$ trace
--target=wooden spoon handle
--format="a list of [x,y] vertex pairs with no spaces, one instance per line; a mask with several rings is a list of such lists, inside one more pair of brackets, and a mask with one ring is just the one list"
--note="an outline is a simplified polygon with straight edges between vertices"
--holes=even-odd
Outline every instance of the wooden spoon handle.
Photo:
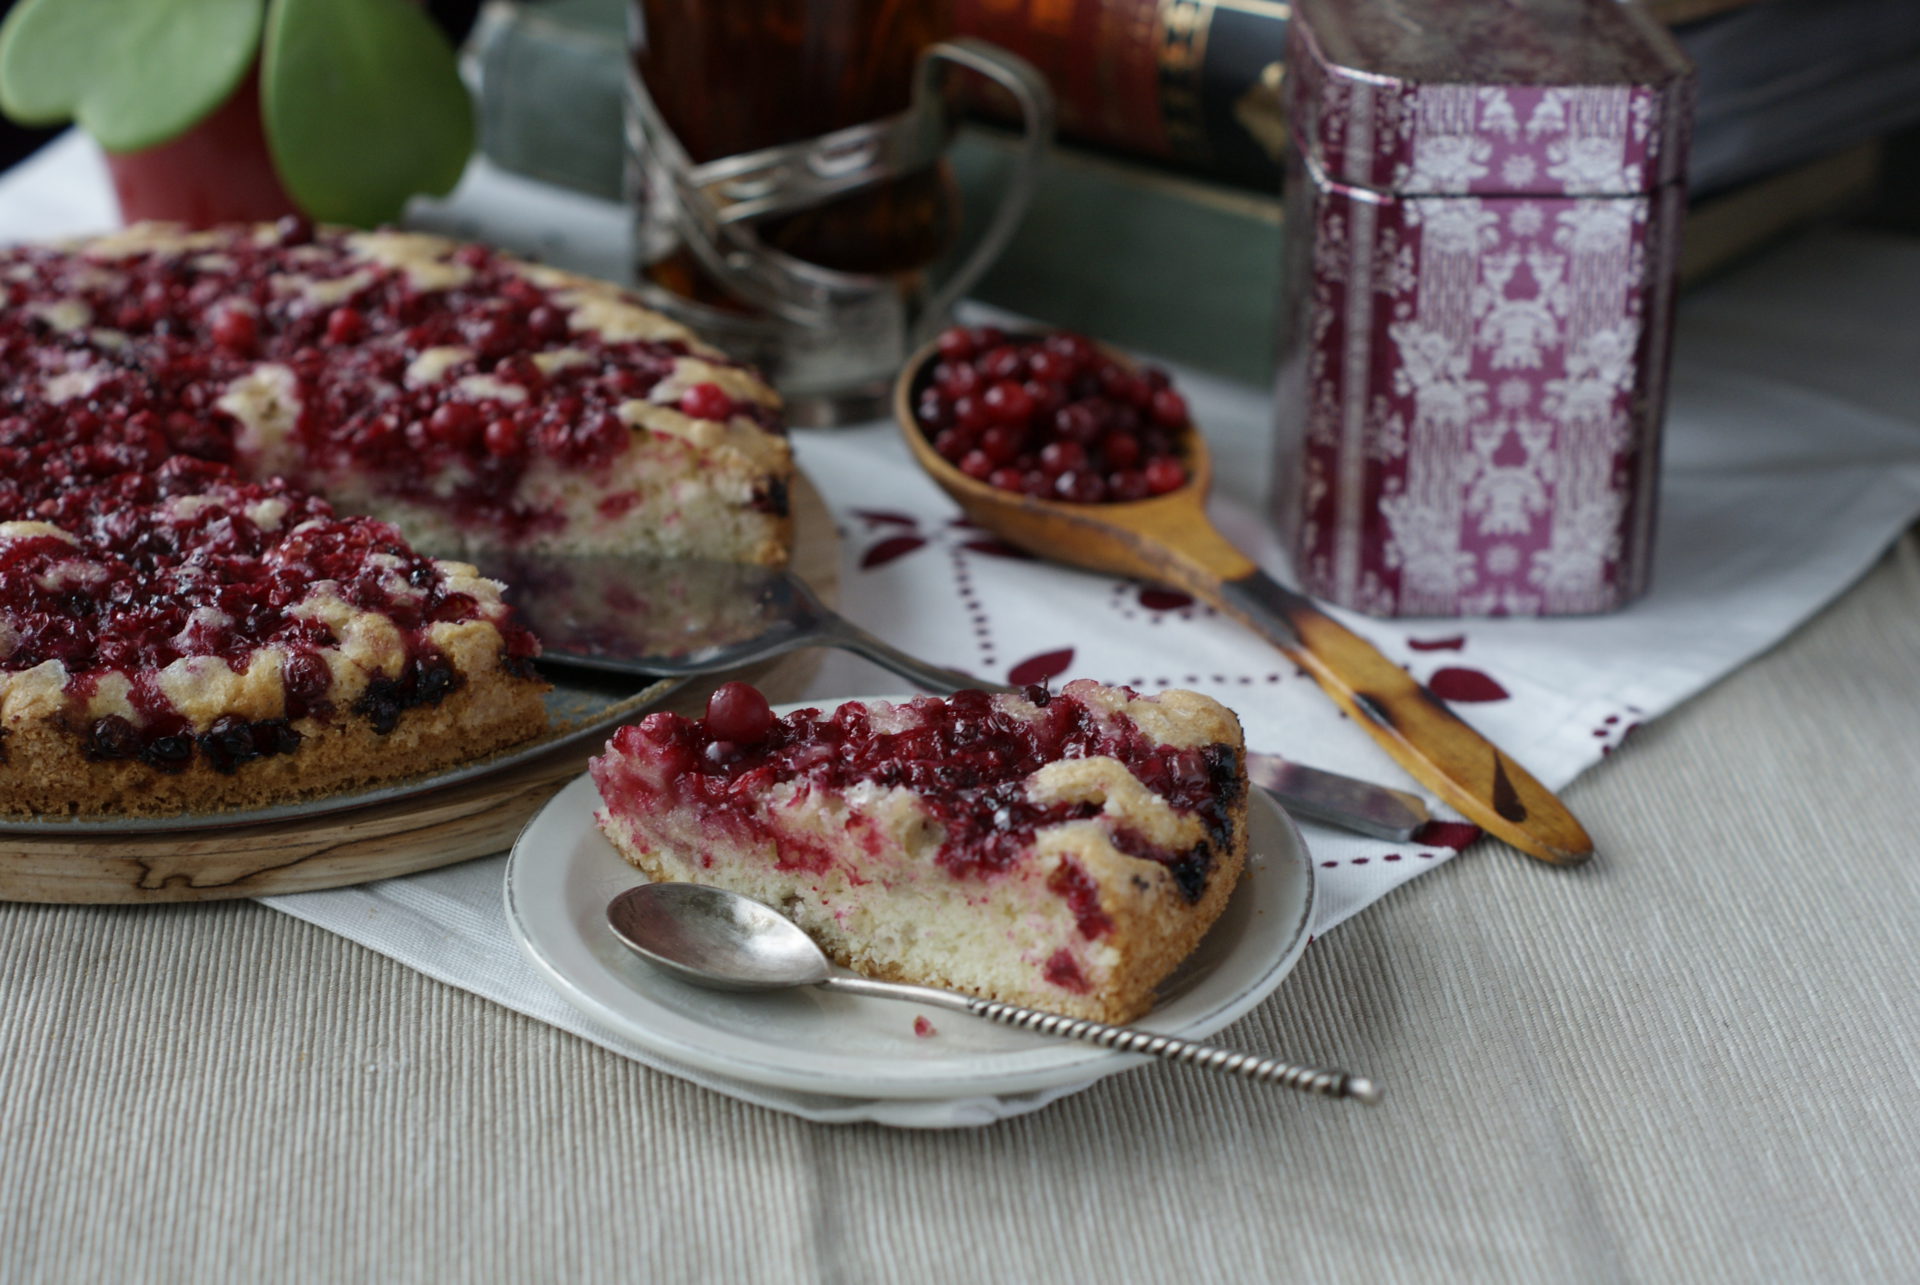
[[1476,824],[1529,855],[1556,865],[1578,865],[1592,857],[1592,841],[1578,821],[1550,791],[1447,707],[1444,702],[1365,640],[1319,609],[1311,600],[1275,582],[1209,526],[1184,531],[1172,558],[1163,559],[1160,571],[1269,639],[1299,665],[1411,775]]

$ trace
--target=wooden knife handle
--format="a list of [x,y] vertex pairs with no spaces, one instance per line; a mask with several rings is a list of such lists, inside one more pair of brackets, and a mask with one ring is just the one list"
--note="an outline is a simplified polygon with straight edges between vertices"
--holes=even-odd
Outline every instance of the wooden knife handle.
[[1177,532],[1164,533],[1149,573],[1172,580],[1262,634],[1308,672],[1408,773],[1473,822],[1531,856],[1556,865],[1580,865],[1593,855],[1592,841],[1580,823],[1554,795],[1398,665],[1303,596],[1272,580],[1205,521],[1189,521]]
[[1592,840],[1567,808],[1529,773],[1461,719],[1423,684],[1306,598],[1278,584],[1257,570],[1220,585],[1219,605],[1272,640],[1304,669],[1414,777],[1473,822],[1531,856],[1559,865],[1578,865],[1592,857]]

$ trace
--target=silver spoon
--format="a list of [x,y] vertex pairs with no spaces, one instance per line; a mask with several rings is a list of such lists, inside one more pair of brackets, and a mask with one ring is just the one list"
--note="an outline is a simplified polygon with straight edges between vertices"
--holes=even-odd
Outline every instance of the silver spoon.
[[763,903],[723,889],[689,883],[656,883],[629,888],[614,897],[606,909],[609,926],[625,945],[673,974],[705,987],[738,991],[772,990],[812,985],[870,997],[901,1000],[968,1014],[1042,1034],[1085,1040],[1117,1051],[1145,1053],[1329,1098],[1348,1098],[1369,1106],[1379,1103],[1382,1091],[1371,1080],[1342,1071],[1303,1067],[1156,1034],[926,987],[887,982],[834,973],[825,954],[797,924]]

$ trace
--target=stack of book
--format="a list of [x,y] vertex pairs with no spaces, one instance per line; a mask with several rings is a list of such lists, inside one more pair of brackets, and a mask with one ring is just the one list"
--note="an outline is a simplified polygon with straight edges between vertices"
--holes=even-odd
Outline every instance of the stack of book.
[[[1063,144],[1021,233],[979,292],[991,302],[1248,378],[1266,378],[1272,302],[1277,297],[1280,158],[1286,138],[1280,93],[1281,58],[1291,8],[1283,0],[953,0],[960,29],[1022,54],[1046,74],[1060,102]],[[1697,280],[1804,224],[1860,205],[1873,193],[1882,167],[1883,139],[1920,124],[1920,0],[1649,0],[1700,69],[1683,276]],[[625,0],[491,0],[474,35],[474,59],[482,79],[482,147],[497,164],[565,185],[617,198],[623,171],[620,101],[625,71]],[[988,126],[964,134],[953,156],[966,191],[989,196],[1009,149],[991,125],[998,108],[984,87],[971,105]],[[1193,293],[1207,298],[1205,325],[1181,309],[1169,325],[1167,302]]]

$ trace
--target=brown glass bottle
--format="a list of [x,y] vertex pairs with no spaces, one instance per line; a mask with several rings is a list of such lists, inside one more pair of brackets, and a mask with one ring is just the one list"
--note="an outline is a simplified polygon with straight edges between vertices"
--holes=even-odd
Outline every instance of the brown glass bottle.
[[[634,0],[634,65],[659,113],[695,164],[807,138],[903,112],[910,103],[913,72],[921,50],[951,34],[951,0]],[[953,235],[956,201],[944,164],[809,209],[767,219],[756,228],[765,244],[808,262],[844,272],[870,274],[914,273],[937,259]],[[683,251],[645,269],[662,286],[709,303],[714,290]]]

